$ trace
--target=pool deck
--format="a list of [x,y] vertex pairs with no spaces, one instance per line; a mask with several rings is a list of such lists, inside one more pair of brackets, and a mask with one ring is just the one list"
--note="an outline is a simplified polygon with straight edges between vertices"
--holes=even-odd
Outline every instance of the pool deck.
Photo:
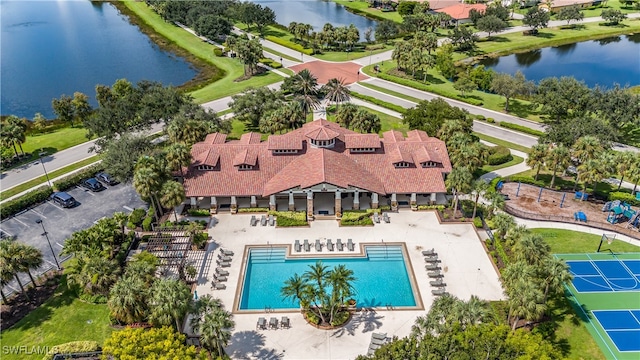
[[[316,238],[342,239],[345,244],[348,238],[354,239],[355,252],[328,252],[324,247],[321,253],[316,252],[314,245],[308,255],[360,255],[360,243],[405,242],[411,266],[408,272],[413,272],[425,310],[388,310],[384,307],[367,312],[358,312],[345,327],[335,330],[318,330],[306,323],[299,311],[251,312],[234,312],[235,329],[226,351],[233,359],[352,359],[361,354],[366,354],[373,332],[383,332],[390,336],[404,337],[408,335],[416,317],[425,314],[433,302],[432,291],[421,251],[434,248],[439,257],[447,292],[466,300],[473,294],[487,300],[503,299],[502,289],[496,271],[471,224],[440,224],[434,212],[412,212],[408,210],[390,214],[391,223],[383,223],[370,227],[340,227],[335,220],[320,220],[312,222],[310,227],[292,228],[278,228],[270,226],[249,226],[251,214],[219,214],[209,232],[214,242],[209,244],[196,290],[199,296],[210,294],[221,299],[227,310],[231,311],[240,294],[239,283],[240,273],[244,266],[246,245],[293,245],[294,241],[308,239],[313,244]],[[230,267],[224,269],[229,272],[226,290],[211,290],[211,284],[220,247],[235,252]],[[288,316],[292,324],[289,329],[255,330],[258,317],[276,317],[279,321],[282,316]]]

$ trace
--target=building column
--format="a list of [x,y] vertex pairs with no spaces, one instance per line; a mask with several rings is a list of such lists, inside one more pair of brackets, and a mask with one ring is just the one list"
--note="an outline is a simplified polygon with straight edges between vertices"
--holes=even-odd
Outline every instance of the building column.
[[341,201],[342,197],[340,191],[338,190],[337,189],[335,193],[334,212],[337,218],[340,218],[342,214],[342,206]]
[[295,205],[293,192],[290,192],[289,195],[289,200],[288,205],[289,211],[295,211]]
[[215,196],[211,196],[210,213],[215,214],[217,213],[217,199]]
[[391,196],[391,209],[392,211],[396,211],[398,210],[398,206],[397,197],[396,193],[392,193]]
[[432,205],[436,204],[437,198],[437,193],[431,193],[430,196],[430,201]]
[[231,196],[231,200],[230,209],[232,214],[238,213],[237,212],[237,201],[236,196]]
[[276,211],[277,209],[276,202],[276,198],[275,193],[274,195],[270,195],[269,200],[269,207],[270,211]]
[[417,210],[417,194],[415,193],[411,193],[410,201],[410,205],[412,210]]
[[372,193],[371,200],[372,201],[371,206],[372,209],[377,209],[379,206],[379,201],[378,194],[376,193]]
[[356,190],[354,193],[353,208],[354,210],[358,210],[360,209],[359,198],[359,192]]
[[250,207],[254,208],[257,207],[257,203],[256,196],[252,195],[250,198]]
[[307,218],[309,221],[313,220],[314,208],[313,192],[312,191],[308,191],[307,194]]
[[190,203],[191,207],[196,207],[197,205],[197,197],[190,197]]

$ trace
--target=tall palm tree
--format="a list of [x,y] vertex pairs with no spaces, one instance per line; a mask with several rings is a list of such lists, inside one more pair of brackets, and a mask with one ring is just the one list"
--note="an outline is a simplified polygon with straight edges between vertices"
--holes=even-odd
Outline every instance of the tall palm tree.
[[19,277],[19,273],[26,272],[27,268],[24,263],[23,253],[22,248],[19,243],[9,239],[0,240],[0,259],[2,259],[3,271],[3,278],[9,274],[14,277],[16,281],[17,281],[22,293],[29,302],[30,300]]
[[523,278],[516,282],[513,287],[509,291],[508,295],[509,313],[509,319],[513,321],[512,330],[515,330],[520,319],[524,319],[533,321],[537,320],[543,315],[546,310],[546,306],[543,300],[543,294],[535,283]]
[[620,181],[619,185],[617,189],[619,191],[623,182],[625,177],[631,169],[635,164],[638,154],[634,153],[630,151],[625,151],[621,152],[617,152],[615,157],[616,161],[616,169],[619,176],[620,174]]
[[593,191],[595,192],[598,182],[603,178],[605,174],[602,162],[597,159],[588,159],[577,168],[578,174],[577,181],[583,182],[583,197],[586,192],[587,184],[592,183],[593,185]]
[[215,299],[207,294],[199,299],[195,305],[194,316],[190,323],[193,331],[200,334],[200,341],[204,348],[211,352],[216,357],[222,358],[225,354],[224,347],[230,342],[232,330],[235,325],[232,314],[224,309],[219,299]]
[[326,99],[330,102],[328,103],[334,102],[338,109],[340,103],[350,100],[350,90],[346,86],[343,78],[340,79],[334,78],[328,80],[327,84],[324,86],[326,91]]
[[128,221],[128,215],[123,212],[117,212],[115,213],[114,213],[112,218],[119,228],[122,235],[123,237],[125,231],[126,225]]
[[155,281],[151,288],[150,309],[150,319],[154,324],[170,326],[174,324],[178,332],[182,330],[182,322],[187,313],[191,310],[192,304],[192,297],[191,292],[188,286],[180,280],[168,279],[160,279]]
[[[594,136],[585,136],[578,139],[572,148],[572,156],[576,159],[578,163],[578,167],[582,164],[591,159],[596,159],[604,150],[602,144],[598,138]],[[574,192],[576,188],[578,181],[579,169],[576,175],[576,180],[574,186]]]
[[309,266],[310,269],[303,274],[303,278],[307,281],[314,283],[318,289],[324,289],[324,284],[327,279],[329,274],[328,267],[322,263],[319,259],[315,264]]
[[186,198],[185,191],[183,185],[175,181],[166,181],[162,186],[161,191],[160,204],[165,207],[174,209],[174,214],[176,222],[178,222],[176,207],[183,203]]
[[281,288],[281,294],[284,299],[297,299],[300,303],[301,307],[306,308],[308,304],[303,301],[303,291],[305,286],[307,286],[306,281],[296,273],[293,276],[286,280],[285,279],[284,287]]
[[14,150],[15,155],[16,159],[19,156],[16,145],[16,139],[17,129],[15,125],[7,124],[3,124],[0,130],[0,140],[3,146],[8,147],[12,146]]
[[179,170],[182,177],[184,177],[183,167],[189,166],[191,161],[191,155],[188,147],[181,143],[174,143],[168,147],[166,155],[167,161],[169,166],[172,171]]
[[110,291],[108,305],[112,316],[120,322],[127,324],[144,321],[148,315],[148,306],[149,288],[147,283],[137,274],[124,277],[114,284]]
[[507,231],[505,238],[505,245],[511,247],[517,243],[524,236],[530,232],[526,225],[516,225],[510,227]]
[[636,193],[637,186],[640,181],[640,157],[636,157],[634,161],[634,165],[629,169],[628,175],[629,179],[634,183],[634,187],[632,191],[632,195]]
[[82,291],[91,295],[108,295],[111,287],[118,279],[120,268],[115,260],[110,260],[102,256],[92,256],[90,257],[82,256],[77,259],[77,266],[72,267],[68,274],[68,279],[70,284],[79,286]]
[[377,133],[381,130],[381,125],[379,117],[365,109],[361,108],[356,112],[353,120],[351,125],[353,130],[358,131],[362,133]]
[[351,297],[354,292],[353,282],[357,280],[354,274],[353,270],[346,268],[345,264],[340,264],[330,271],[327,278],[332,289],[331,300],[330,318],[329,322],[333,323],[333,318],[337,311],[341,309],[344,304],[346,298]]
[[296,74],[293,88],[296,95],[304,110],[304,115],[305,119],[308,112],[313,109],[317,108],[319,101],[317,97],[317,89],[318,85],[317,78],[307,69],[305,69]]
[[343,127],[348,129],[352,129],[352,124],[356,114],[359,108],[354,104],[349,103],[336,110],[336,122]]
[[522,279],[526,279],[530,281],[536,274],[536,268],[530,265],[523,261],[517,261],[508,264],[504,269],[501,274],[501,279],[503,283],[506,295],[514,287],[516,283]]
[[565,261],[549,255],[544,261],[542,267],[544,275],[544,286],[545,284],[544,296],[545,304],[549,295],[555,293],[557,294],[562,293],[564,284],[572,281],[573,276],[569,270],[569,268]]
[[133,186],[142,198],[148,198],[151,202],[155,209],[156,221],[158,217],[157,213],[160,209],[160,204],[155,200],[157,192],[161,189],[163,181],[163,176],[158,171],[153,159],[148,156],[143,156],[139,160],[134,173],[133,182]]
[[411,336],[415,338],[421,338],[427,334],[442,333],[445,328],[453,322],[454,316],[454,309],[460,300],[454,296],[448,293],[447,293],[434,300],[428,313],[426,316],[419,316],[415,321],[411,331]]
[[558,171],[564,171],[570,165],[571,155],[568,149],[563,145],[557,145],[549,150],[548,154],[546,158],[545,164],[549,169],[553,171],[552,180],[551,178],[550,188],[554,187],[556,176]]
[[546,144],[540,143],[533,146],[528,154],[526,161],[526,165],[534,169],[536,169],[536,173],[534,179],[537,181],[539,174],[541,170],[544,165],[547,154],[549,150],[549,146]]
[[6,285],[10,282],[13,277],[11,270],[6,260],[3,256],[0,256],[0,294],[5,305],[8,301],[8,300],[3,290]]
[[508,231],[516,225],[515,221],[513,217],[505,213],[498,213],[493,219],[494,226],[496,227],[494,233],[497,233],[499,239],[503,241],[506,235],[507,235]]
[[515,243],[513,250],[516,260],[520,260],[524,261],[530,265],[536,266],[540,266],[549,255],[550,253],[550,246],[546,243],[541,235],[532,233],[526,233],[520,240]]
[[475,219],[476,215],[478,202],[481,196],[483,196],[489,189],[489,184],[485,181],[483,179],[479,179],[475,181],[474,181],[472,185],[472,193],[474,197],[474,206],[473,210],[472,219]]
[[454,307],[454,317],[463,327],[472,326],[483,322],[490,314],[489,306],[487,302],[479,299],[476,295],[472,295],[468,301],[458,301]]
[[306,116],[305,111],[301,103],[293,101],[294,102],[287,102],[281,109],[282,111],[278,114],[282,117],[282,121],[286,128],[292,129],[296,129],[302,127],[306,121]]
[[44,262],[42,252],[38,249],[32,246],[24,244],[20,244],[21,250],[21,258],[22,264],[26,271],[33,285],[37,286],[36,282],[31,273],[31,271],[40,268]]
[[445,182],[448,188],[452,190],[454,195],[454,217],[456,216],[460,194],[470,193],[471,189],[471,185],[473,180],[473,176],[471,172],[468,167],[455,167],[450,174],[449,173]]
[[124,277],[135,277],[144,280],[145,284],[149,285],[153,282],[157,268],[157,266],[146,261],[134,261],[127,262],[127,264]]

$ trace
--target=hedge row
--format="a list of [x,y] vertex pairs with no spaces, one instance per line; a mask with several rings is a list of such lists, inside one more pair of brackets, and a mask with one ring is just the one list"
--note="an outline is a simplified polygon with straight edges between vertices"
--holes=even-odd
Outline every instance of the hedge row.
[[93,177],[98,172],[104,169],[101,164],[95,164],[68,176],[65,177],[60,180],[53,183],[54,188],[55,188],[59,191],[64,191],[78,184],[83,180],[87,178]]
[[623,201],[631,205],[636,206],[640,206],[640,200],[635,199],[637,197],[632,194],[624,192],[612,192],[610,193],[609,194],[609,200],[613,201],[614,200],[618,200]]
[[238,213],[244,213],[263,212],[268,212],[269,210],[269,208],[263,207],[256,207],[252,208],[240,208],[238,209]]
[[478,106],[482,106],[484,102],[472,98],[462,97],[457,94],[441,90],[441,89],[429,87],[419,82],[412,80],[390,75],[383,73],[379,73],[378,77],[383,79],[414,88],[424,91],[437,94],[449,98],[454,99]]
[[419,210],[436,210],[441,211],[445,209],[445,205],[418,205],[417,208]]
[[199,217],[208,217],[211,215],[209,209],[190,209],[189,208],[188,213],[190,216]]
[[53,192],[50,187],[44,187],[29,192],[17,198],[8,201],[0,205],[0,217],[7,218],[16,214],[23,210],[27,209],[42,202],[47,200]]
[[308,225],[305,211],[297,211],[299,212],[291,211],[285,212],[269,212],[270,214],[274,214],[276,217],[276,225],[280,227],[305,226]]
[[398,105],[387,102],[370,96],[365,95],[352,91],[351,90],[350,95],[354,97],[389,109],[397,112],[401,114],[405,113],[407,109],[404,108]]
[[499,146],[489,147],[490,154],[486,162],[490,165],[500,165],[512,160],[513,158],[510,152],[510,149],[504,146],[498,145]]
[[503,121],[499,123],[499,126],[502,127],[514,130],[535,136],[539,137],[544,135],[544,132],[538,130],[532,129],[526,126],[521,125],[508,122],[504,121]]
[[274,69],[277,69],[282,68],[282,64],[280,62],[267,58],[262,58],[264,59],[260,59],[259,62]]
[[512,176],[508,177],[508,180],[512,182],[518,182],[537,186],[544,187],[545,187],[545,183],[544,182],[540,180],[536,181],[532,177],[524,176]]
[[265,39],[286,47],[300,52],[308,55],[312,55],[314,54],[314,50],[305,48],[301,45],[292,42],[275,36],[270,35],[265,37]]
[[98,342],[94,341],[75,341],[59,345],[53,346],[44,357],[43,360],[52,360],[56,354],[64,354],[79,353],[94,352],[99,350],[99,346]]

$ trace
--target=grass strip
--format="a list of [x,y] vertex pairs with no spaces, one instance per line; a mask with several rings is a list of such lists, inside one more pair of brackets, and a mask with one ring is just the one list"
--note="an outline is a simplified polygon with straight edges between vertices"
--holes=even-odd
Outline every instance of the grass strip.
[[[31,189],[35,187],[46,183],[47,179],[46,175],[42,175],[29,181],[11,188],[7,190],[0,192],[0,200],[3,200],[20,193]],[[96,162],[100,160],[100,156],[92,156],[92,157],[85,159],[62,168],[48,173],[49,179],[53,179],[66,174],[80,168]]]
[[393,21],[397,23],[402,23],[403,21],[402,16],[396,11],[388,11],[386,12],[376,8],[371,8],[369,1],[338,0],[331,0],[334,2],[345,7],[348,11],[353,13],[357,15],[363,16],[370,19],[377,20],[388,20]]
[[544,135],[544,132],[542,131],[537,130],[529,128],[529,127],[504,121],[500,121],[498,126],[502,127],[516,131],[528,134],[535,136],[540,137]]
[[512,155],[512,160],[509,161],[505,163],[498,165],[484,165],[481,169],[483,172],[483,174],[486,173],[516,165],[521,163],[525,160],[521,157],[516,155]]
[[269,53],[291,61],[300,62],[300,59],[295,58],[286,54],[282,53],[267,47],[263,47],[263,49],[264,51]]
[[497,138],[482,134],[475,132],[474,131],[474,135],[478,136],[480,139],[494,144],[497,145],[501,145],[511,149],[517,150],[525,153],[529,153],[530,149],[530,148],[517,144],[502,140],[502,139]]
[[359,82],[358,85],[377,91],[393,96],[409,101],[417,103],[418,103],[424,100],[422,100],[402,93],[397,92],[365,82]]
[[397,112],[403,115],[406,111],[406,109],[398,105],[387,102],[370,96],[365,95],[352,91],[351,90],[350,95],[354,97],[386,108]]

